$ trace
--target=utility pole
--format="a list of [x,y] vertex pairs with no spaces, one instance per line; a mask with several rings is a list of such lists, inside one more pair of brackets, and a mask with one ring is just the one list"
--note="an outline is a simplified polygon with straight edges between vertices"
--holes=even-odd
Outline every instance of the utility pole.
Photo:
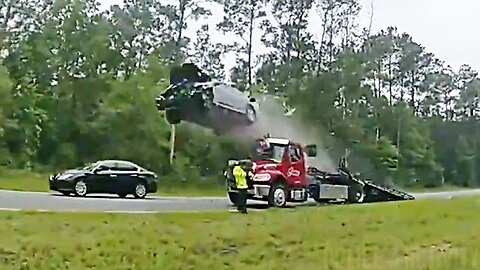
[[170,163],[172,166],[174,158],[175,154],[175,125],[172,124],[171,127],[171,131],[170,144],[171,142],[170,149]]

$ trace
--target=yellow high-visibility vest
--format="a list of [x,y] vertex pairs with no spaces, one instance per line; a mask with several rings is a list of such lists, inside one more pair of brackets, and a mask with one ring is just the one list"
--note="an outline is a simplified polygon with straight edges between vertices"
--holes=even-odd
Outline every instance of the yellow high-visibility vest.
[[244,171],[242,167],[237,165],[233,169],[233,174],[235,178],[236,183],[236,187],[239,189],[246,189],[248,188],[247,179],[246,180],[247,173]]

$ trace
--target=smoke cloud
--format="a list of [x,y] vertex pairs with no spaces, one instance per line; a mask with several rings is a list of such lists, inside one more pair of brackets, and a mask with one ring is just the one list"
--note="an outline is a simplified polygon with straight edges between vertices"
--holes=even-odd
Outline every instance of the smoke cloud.
[[264,95],[257,99],[260,109],[257,116],[257,122],[250,126],[236,129],[236,134],[252,138],[258,138],[268,133],[273,137],[280,137],[289,139],[303,145],[312,144],[317,144],[317,157],[310,157],[307,161],[308,166],[314,166],[321,170],[333,172],[337,171],[337,164],[332,159],[324,146],[322,138],[328,134],[321,127],[315,126],[302,119],[295,113],[290,116],[286,116],[284,108],[279,101],[272,96]]

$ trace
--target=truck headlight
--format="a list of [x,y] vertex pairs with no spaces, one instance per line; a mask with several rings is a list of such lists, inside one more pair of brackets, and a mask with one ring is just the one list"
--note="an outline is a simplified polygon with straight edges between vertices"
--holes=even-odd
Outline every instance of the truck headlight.
[[271,178],[270,174],[257,174],[253,177],[253,181],[270,181]]

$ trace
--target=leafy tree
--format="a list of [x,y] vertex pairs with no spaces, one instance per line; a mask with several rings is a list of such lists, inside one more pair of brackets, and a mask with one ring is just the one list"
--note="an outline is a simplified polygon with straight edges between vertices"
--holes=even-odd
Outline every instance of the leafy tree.
[[223,6],[225,14],[223,21],[217,24],[217,29],[221,30],[224,33],[232,33],[241,39],[240,43],[235,42],[232,46],[229,46],[230,51],[235,51],[236,53],[238,69],[246,71],[243,79],[249,87],[253,82],[254,54],[253,50],[254,34],[255,28],[259,26],[258,21],[266,17],[265,6],[268,1],[266,0],[218,0]]
[[455,157],[456,168],[454,172],[456,181],[455,180],[455,184],[466,186],[476,186],[478,183],[476,167],[476,152],[479,151],[475,148],[473,143],[465,136],[460,136],[457,142],[456,149],[456,159]]
[[224,65],[221,60],[221,57],[224,50],[224,46],[220,43],[212,44],[209,32],[209,28],[207,24],[203,24],[197,32],[197,40],[193,44],[193,55],[190,56],[198,66],[208,74],[215,79],[224,79],[225,75],[224,69]]

